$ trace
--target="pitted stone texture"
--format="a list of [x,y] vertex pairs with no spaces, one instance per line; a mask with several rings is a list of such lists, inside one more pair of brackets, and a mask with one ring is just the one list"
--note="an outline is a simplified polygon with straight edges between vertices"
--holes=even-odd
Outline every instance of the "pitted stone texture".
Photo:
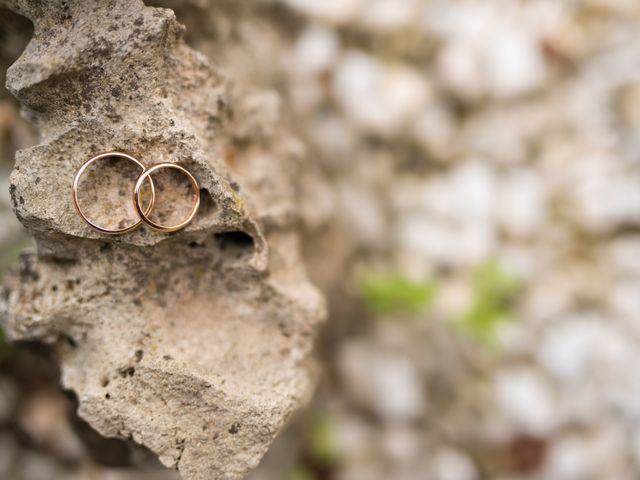
[[[10,185],[15,214],[37,239],[38,253],[24,255],[0,300],[1,326],[14,339],[38,339],[58,346],[64,386],[78,393],[80,415],[102,434],[131,439],[153,450],[168,467],[177,468],[186,480],[238,479],[257,463],[289,416],[308,399],[314,383],[314,368],[311,353],[318,324],[325,318],[323,298],[307,279],[300,253],[300,204],[298,180],[305,169],[303,150],[279,124],[278,96],[229,81],[182,41],[183,29],[170,10],[147,7],[133,0],[5,1],[10,8],[34,21],[35,33],[25,52],[7,73],[7,85],[41,133],[41,145],[18,153]],[[109,150],[122,150],[149,164],[165,161],[180,162],[200,180],[203,202],[200,214],[186,230],[169,236],[143,228],[124,236],[106,237],[90,229],[74,211],[70,187],[78,167],[91,156]]]

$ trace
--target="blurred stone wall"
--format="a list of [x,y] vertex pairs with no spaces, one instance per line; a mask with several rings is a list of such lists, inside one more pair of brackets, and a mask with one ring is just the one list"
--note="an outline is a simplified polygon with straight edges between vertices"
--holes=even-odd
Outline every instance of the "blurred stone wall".
[[[290,47],[280,60],[285,65],[287,102],[315,155],[335,179],[338,206],[360,247],[350,279],[350,293],[365,305],[336,318],[326,346],[329,372],[312,417],[298,435],[308,435],[307,449],[291,465],[291,478],[418,480],[526,479],[571,480],[616,478],[633,479],[640,475],[640,378],[631,366],[640,362],[640,68],[640,5],[637,1],[391,0],[288,0],[297,20]],[[313,433],[318,416],[323,426]],[[281,478],[272,473],[254,478]]]
[[[256,40],[251,54],[216,50],[216,37],[234,34],[232,16],[247,15],[248,4],[177,0],[151,3],[172,7],[188,28],[187,40],[220,64],[280,93],[283,105],[318,166],[332,178],[333,192],[319,192],[309,211],[340,216],[356,252],[347,258],[342,244],[327,247],[325,255],[345,256],[340,282],[322,270],[323,262],[309,258],[317,278],[333,294],[333,320],[319,348],[325,367],[324,381],[311,408],[278,440],[251,480],[530,480],[637,479],[640,475],[640,376],[634,372],[640,353],[640,4],[635,0],[298,0],[253,2],[249,28]],[[0,126],[22,131],[11,102],[3,99],[10,120]],[[68,478],[88,478],[85,470],[72,467]],[[2,208],[1,221],[16,225]],[[39,452],[42,463],[57,456]],[[23,448],[10,437],[15,452]]]

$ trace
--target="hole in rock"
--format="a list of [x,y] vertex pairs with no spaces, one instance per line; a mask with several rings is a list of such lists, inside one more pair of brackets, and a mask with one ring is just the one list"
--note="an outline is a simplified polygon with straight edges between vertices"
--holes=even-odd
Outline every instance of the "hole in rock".
[[215,235],[216,242],[218,243],[220,249],[224,251],[237,250],[235,251],[249,252],[254,250],[254,239],[249,235],[240,231],[232,231],[230,232],[219,233]]

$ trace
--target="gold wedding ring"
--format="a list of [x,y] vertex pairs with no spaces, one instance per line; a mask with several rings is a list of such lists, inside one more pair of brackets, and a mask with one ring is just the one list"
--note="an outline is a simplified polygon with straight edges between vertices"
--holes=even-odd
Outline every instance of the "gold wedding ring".
[[[194,218],[198,210],[200,203],[200,191],[198,183],[194,176],[186,168],[174,163],[159,163],[145,170],[139,177],[134,188],[133,198],[136,209],[142,221],[152,228],[159,231],[166,232],[174,232],[185,228]],[[183,173],[189,179],[193,193],[192,207],[189,214],[184,220],[177,224],[168,226],[157,223],[153,221],[148,217],[149,211],[144,211],[141,204],[141,190],[144,183],[147,178],[151,179],[150,175],[162,169],[174,169]]]
[[[163,232],[174,232],[185,228],[196,216],[200,203],[200,188],[196,179],[186,168],[174,163],[161,163],[148,167],[132,156],[118,151],[113,151],[96,155],[85,162],[76,173],[73,184],[73,199],[75,207],[80,216],[90,227],[103,234],[116,235],[123,234],[134,230],[144,223],[156,230]],[[135,209],[139,217],[138,221],[125,227],[117,229],[111,229],[101,226],[89,218],[81,208],[78,191],[81,178],[91,164],[100,160],[110,158],[110,157],[123,158],[132,162],[141,168],[142,172],[136,181],[133,191],[132,197]],[[190,212],[185,219],[174,225],[162,225],[151,220],[149,216],[155,206],[156,196],[156,190],[151,175],[162,169],[176,169],[183,173],[189,181],[193,192],[193,197]],[[142,187],[148,180],[151,192],[149,204],[145,209],[142,203]]]
[[[111,158],[122,158],[131,161],[140,167],[143,173],[146,171],[146,166],[141,162],[135,158],[127,154],[121,152],[113,151],[94,156],[83,164],[78,171],[74,179],[73,186],[73,198],[75,207],[80,216],[84,219],[87,224],[99,232],[111,235],[117,235],[126,233],[132,231],[140,226],[144,222],[140,219],[131,225],[118,229],[110,229],[99,225],[88,217],[82,209],[80,205],[78,191],[81,178],[89,166],[100,160]],[[145,213],[150,213],[154,206],[155,202],[155,187],[151,178],[149,179],[151,190],[151,198],[148,206]]]

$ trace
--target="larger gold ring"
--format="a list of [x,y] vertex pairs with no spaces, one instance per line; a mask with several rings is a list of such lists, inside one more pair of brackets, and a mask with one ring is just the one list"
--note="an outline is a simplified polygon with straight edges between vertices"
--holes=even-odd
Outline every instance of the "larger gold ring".
[[[100,154],[93,157],[86,161],[80,168],[76,174],[73,184],[73,198],[75,207],[77,211],[87,224],[97,231],[105,234],[116,235],[127,233],[137,228],[143,223],[142,219],[131,225],[118,229],[109,229],[99,225],[87,217],[81,208],[78,196],[78,191],[80,180],[82,176],[90,165],[99,160],[111,157],[123,158],[132,162],[139,166],[142,170],[143,174],[147,171],[147,167],[141,162],[135,158],[127,154],[117,151],[113,151]],[[149,176],[149,181],[151,189],[151,198],[145,211],[148,215],[153,208],[155,203],[155,187],[151,178]]]
[[[134,188],[133,198],[136,209],[142,221],[152,228],[159,231],[166,232],[174,232],[185,228],[194,218],[198,210],[200,203],[200,190],[199,185],[196,179],[186,168],[174,163],[159,163],[145,170],[138,179]],[[148,216],[150,209],[144,212],[140,202],[141,196],[141,190],[145,180],[151,175],[161,169],[176,169],[183,173],[188,179],[194,192],[191,210],[186,219],[175,225],[163,225],[152,221]]]

